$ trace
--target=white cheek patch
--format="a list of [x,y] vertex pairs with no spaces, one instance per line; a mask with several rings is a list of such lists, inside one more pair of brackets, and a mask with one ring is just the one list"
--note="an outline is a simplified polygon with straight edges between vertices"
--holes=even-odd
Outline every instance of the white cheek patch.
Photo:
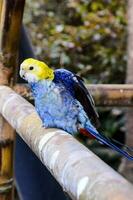
[[29,82],[37,82],[38,80],[37,76],[35,74],[27,73],[25,75],[25,80],[27,80]]

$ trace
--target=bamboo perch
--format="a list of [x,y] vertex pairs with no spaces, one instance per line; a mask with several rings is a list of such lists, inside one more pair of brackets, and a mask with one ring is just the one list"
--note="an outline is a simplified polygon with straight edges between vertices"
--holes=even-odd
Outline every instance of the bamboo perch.
[[97,106],[128,106],[133,106],[133,85],[129,84],[99,84],[95,85],[87,85],[87,87],[94,97],[95,101]]
[[131,200],[133,197],[133,186],[129,182],[107,165],[94,154],[70,135],[63,131],[58,129],[46,129],[42,127],[42,123],[35,110],[33,106],[23,98],[17,94],[7,86],[0,86],[0,112],[5,118],[16,130],[24,140],[40,159],[42,162],[49,170],[60,184],[65,192],[69,194],[72,199],[76,200]]
[[[6,85],[11,84],[11,83],[13,79],[13,74],[15,71],[17,66],[18,58],[19,41],[20,35],[21,24],[25,0],[0,0],[0,83],[1,85],[5,84]],[[13,188],[14,190],[13,181],[13,159],[14,137],[14,131],[10,125],[0,116],[0,200],[9,200],[14,199],[13,194]]]
[[[133,106],[133,85],[129,84],[121,85],[123,84],[99,84],[95,85],[91,84],[93,85],[86,85],[88,89],[91,93],[94,98],[95,102],[97,106],[122,106],[129,107]],[[28,87],[25,86],[27,85],[21,84],[17,84],[14,86],[14,90],[21,95],[26,98],[30,100],[33,99],[30,91]]]

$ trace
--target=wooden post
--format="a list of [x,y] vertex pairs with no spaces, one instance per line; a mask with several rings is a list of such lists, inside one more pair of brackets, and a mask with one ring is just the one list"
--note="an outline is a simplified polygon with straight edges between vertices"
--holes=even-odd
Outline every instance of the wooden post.
[[[25,0],[1,0],[0,3],[0,85],[12,85],[13,81],[13,74],[16,69],[18,60],[18,55],[19,43],[21,24]],[[13,192],[14,188],[13,183],[13,160],[14,138],[14,131],[12,127],[0,116],[0,200],[9,200],[13,199]]]

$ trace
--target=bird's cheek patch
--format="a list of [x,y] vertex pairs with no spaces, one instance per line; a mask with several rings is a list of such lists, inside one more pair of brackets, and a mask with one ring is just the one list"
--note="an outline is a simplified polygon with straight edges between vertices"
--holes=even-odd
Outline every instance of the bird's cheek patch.
[[26,76],[26,80],[29,82],[37,82],[38,80],[37,76],[35,74],[31,74],[30,72],[30,74],[28,73],[24,76]]

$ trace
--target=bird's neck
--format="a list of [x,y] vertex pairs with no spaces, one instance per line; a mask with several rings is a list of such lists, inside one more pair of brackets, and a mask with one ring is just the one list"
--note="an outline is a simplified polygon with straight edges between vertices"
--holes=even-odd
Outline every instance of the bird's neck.
[[51,80],[42,80],[37,82],[31,83],[30,82],[30,86],[34,97],[38,97],[39,95],[39,97],[43,96],[51,89],[54,84]]

